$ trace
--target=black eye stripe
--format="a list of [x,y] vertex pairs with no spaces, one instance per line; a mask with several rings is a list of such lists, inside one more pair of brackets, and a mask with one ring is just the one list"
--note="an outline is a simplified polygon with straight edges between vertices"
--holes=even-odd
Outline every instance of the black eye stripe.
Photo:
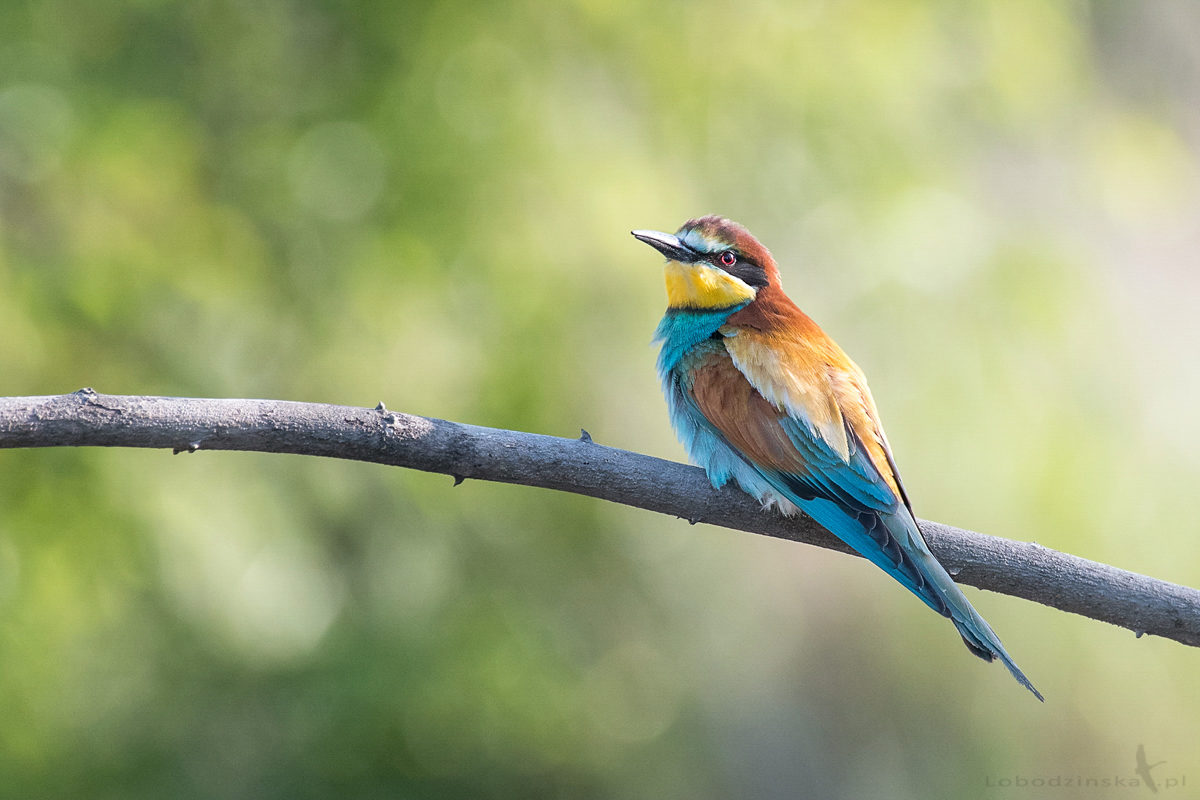
[[711,263],[716,267],[740,279],[751,287],[760,288],[765,287],[768,283],[765,271],[762,267],[738,255],[736,261],[733,265],[727,266],[720,262],[722,253],[713,255]]

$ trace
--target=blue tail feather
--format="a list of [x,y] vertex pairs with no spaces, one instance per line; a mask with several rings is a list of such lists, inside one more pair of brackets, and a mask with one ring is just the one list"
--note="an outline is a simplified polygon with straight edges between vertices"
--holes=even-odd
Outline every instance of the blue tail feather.
[[[1044,703],[1044,698],[1014,662],[990,626],[974,608],[950,576],[932,554],[907,509],[902,507],[892,514],[852,514],[829,500],[814,499],[795,503],[809,516],[907,588],[935,611],[950,618],[970,651],[989,662],[998,658],[1008,669],[1014,678]],[[887,533],[883,538],[872,529],[882,527]]]

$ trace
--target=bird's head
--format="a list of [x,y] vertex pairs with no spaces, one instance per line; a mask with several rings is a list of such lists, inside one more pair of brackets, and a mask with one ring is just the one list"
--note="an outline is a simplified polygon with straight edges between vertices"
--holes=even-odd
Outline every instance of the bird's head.
[[771,254],[742,225],[718,216],[707,216],[688,221],[674,234],[645,230],[631,231],[634,237],[656,249],[667,258],[665,276],[669,307],[677,309],[715,310],[743,305],[754,300],[759,290],[778,281],[778,271]]

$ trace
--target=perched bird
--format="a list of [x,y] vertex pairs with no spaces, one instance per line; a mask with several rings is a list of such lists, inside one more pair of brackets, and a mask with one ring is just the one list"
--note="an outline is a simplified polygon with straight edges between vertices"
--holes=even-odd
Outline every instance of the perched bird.
[[1021,684],[1043,699],[932,553],[918,528],[863,373],[828,335],[784,294],[773,255],[741,225],[715,215],[687,221],[675,234],[637,229],[632,235],[664,254],[668,307],[654,338],[662,343],[658,363],[673,427],[693,461],[703,467],[715,487],[733,480],[747,493],[789,515],[801,510],[914,593],[931,608],[951,620],[972,653],[990,662],[998,657]]

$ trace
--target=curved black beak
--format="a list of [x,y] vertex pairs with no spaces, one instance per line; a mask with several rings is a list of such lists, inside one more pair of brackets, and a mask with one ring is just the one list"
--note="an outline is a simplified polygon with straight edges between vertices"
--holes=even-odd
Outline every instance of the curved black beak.
[[651,230],[635,230],[630,233],[639,240],[653,247],[661,253],[669,260],[689,263],[696,260],[697,254],[689,248],[675,235]]

